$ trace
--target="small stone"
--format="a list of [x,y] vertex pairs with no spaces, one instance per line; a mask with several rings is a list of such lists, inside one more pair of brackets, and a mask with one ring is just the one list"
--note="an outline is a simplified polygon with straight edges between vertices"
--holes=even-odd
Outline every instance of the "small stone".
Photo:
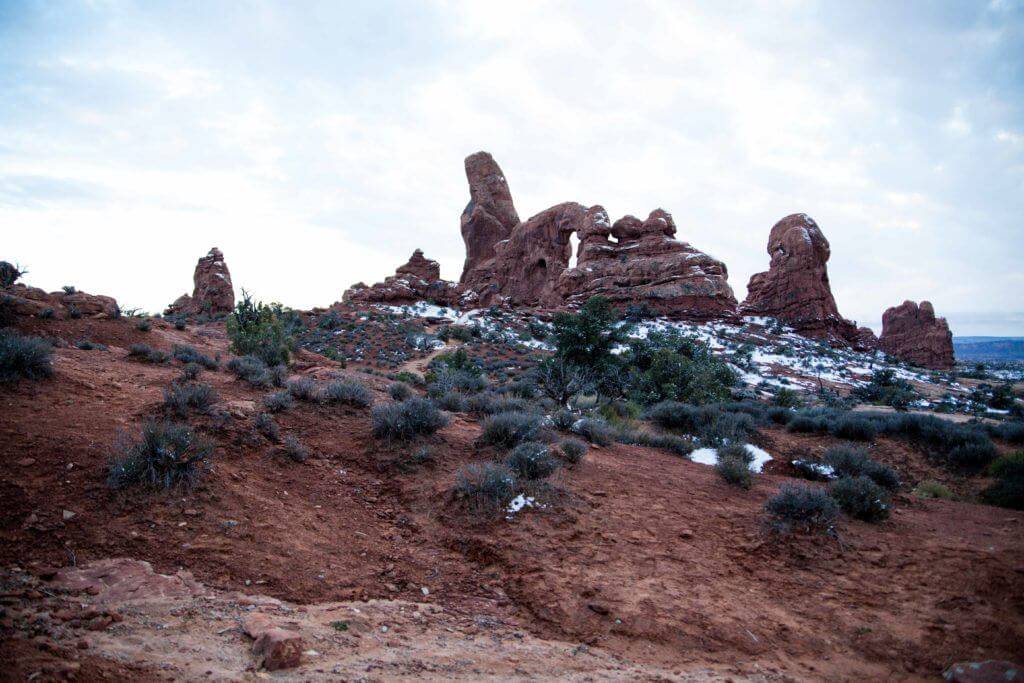
[[76,516],[75,512],[65,509],[62,512],[62,516],[65,521],[69,521]]

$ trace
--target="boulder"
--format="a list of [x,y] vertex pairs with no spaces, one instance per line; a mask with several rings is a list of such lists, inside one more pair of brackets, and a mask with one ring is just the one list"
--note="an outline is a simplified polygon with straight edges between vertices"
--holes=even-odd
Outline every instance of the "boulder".
[[466,248],[466,257],[460,283],[470,285],[489,272],[495,245],[508,237],[512,230],[520,221],[514,206],[507,181],[501,169],[488,152],[478,152],[466,158],[465,168],[470,190],[470,199],[461,216],[461,232]]
[[440,305],[452,306],[462,302],[464,290],[459,284],[440,279],[440,268],[438,262],[425,258],[421,250],[416,249],[407,263],[397,268],[395,275],[387,277],[384,282],[368,286],[363,283],[358,283],[349,288],[343,295],[343,302],[351,302],[367,304],[405,305],[428,299]]
[[802,334],[842,343],[853,343],[857,338],[858,333],[856,325],[839,314],[830,286],[826,263],[830,256],[830,245],[815,221],[804,213],[788,215],[776,223],[770,231],[767,250],[771,258],[769,270],[752,276],[748,284],[748,296],[739,309],[742,314],[774,317],[786,323]]
[[300,666],[304,648],[301,636],[296,632],[277,627],[267,615],[260,613],[255,613],[247,616],[242,623],[243,629],[254,641],[252,649],[258,664],[267,670],[272,671]]
[[0,261],[0,288],[4,288],[9,287],[15,283],[24,273],[17,266],[5,261]]
[[198,260],[194,273],[194,289],[191,295],[185,294],[174,301],[164,312],[168,315],[196,315],[200,314],[217,315],[229,313],[234,309],[235,299],[231,277],[222,253],[218,248],[214,247],[206,255]]
[[873,330],[867,327],[858,327],[854,338],[851,342],[855,350],[862,351],[875,351],[878,347],[878,339]]
[[48,293],[41,289],[20,284],[16,284],[0,289],[0,296],[3,300],[5,309],[14,315],[25,316],[37,316],[48,315],[47,311],[52,312],[54,318],[67,318],[72,316],[72,312],[76,311],[80,316],[117,318],[120,314],[120,309],[115,299],[109,296],[95,295],[76,291],[69,294],[62,291]]
[[661,209],[653,210],[645,221],[627,215],[611,225],[604,207],[596,206],[587,210],[585,222],[579,231],[580,246],[576,267],[564,271],[559,278],[557,290],[566,303],[581,303],[592,296],[601,295],[620,305],[641,304],[658,314],[693,319],[724,318],[734,316],[737,302],[727,279],[727,269],[723,263],[694,248],[688,243],[674,239],[677,229],[671,214]]
[[912,301],[906,301],[901,305],[887,309],[883,315],[883,329],[878,344],[879,348],[886,353],[906,362],[930,369],[945,370],[951,369],[954,364],[954,352],[951,332],[945,318],[936,318],[932,303],[923,300],[919,305]]

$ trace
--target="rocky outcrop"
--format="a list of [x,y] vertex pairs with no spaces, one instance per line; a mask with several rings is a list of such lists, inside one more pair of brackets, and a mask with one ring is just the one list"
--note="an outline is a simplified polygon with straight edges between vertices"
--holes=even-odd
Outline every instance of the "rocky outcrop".
[[856,331],[854,339],[850,341],[856,351],[873,351],[877,349],[878,345],[878,339],[873,330],[867,327],[859,327]]
[[407,263],[397,268],[395,275],[386,278],[384,282],[369,286],[359,283],[349,288],[343,295],[343,302],[368,303],[395,305],[403,305],[425,300],[432,301],[440,305],[454,305],[461,302],[465,293],[464,288],[457,284],[440,278],[440,268],[437,262],[424,257],[423,252],[417,248]]
[[579,232],[580,245],[576,267],[565,271],[559,277],[557,291],[567,303],[580,303],[595,295],[603,296],[620,305],[645,305],[656,314],[697,319],[723,318],[734,315],[737,302],[727,279],[727,269],[723,263],[694,248],[688,243],[674,239],[677,229],[671,214],[661,209],[653,210],[645,221],[632,216],[623,217],[611,225],[604,207],[596,206],[587,211],[585,223]]
[[465,169],[470,189],[470,201],[461,215],[461,231],[466,249],[466,257],[460,283],[470,285],[486,277],[490,272],[495,254],[494,245],[508,238],[512,230],[520,221],[514,206],[507,181],[501,169],[488,152],[478,152],[466,158]]
[[117,318],[120,314],[120,308],[114,298],[102,295],[93,295],[83,292],[73,291],[69,293],[64,291],[48,293],[41,289],[20,284],[0,289],[0,296],[5,310],[14,315],[62,318],[97,317]]
[[173,302],[164,312],[168,315],[196,315],[200,314],[219,315],[229,313],[234,309],[235,299],[230,273],[220,250],[214,246],[207,255],[198,260],[194,273],[194,289],[191,295],[186,293]]
[[852,344],[859,336],[856,325],[839,314],[830,286],[827,265],[830,255],[830,245],[815,221],[804,213],[787,216],[773,226],[770,232],[767,251],[771,258],[769,270],[752,276],[748,284],[748,296],[739,309],[742,314],[771,316],[783,321],[804,335]]
[[901,305],[887,309],[883,315],[883,329],[879,341],[879,348],[886,353],[906,362],[930,369],[947,370],[954,366],[954,352],[951,332],[945,318],[936,318],[932,303],[923,300],[919,305],[912,301],[906,301]]

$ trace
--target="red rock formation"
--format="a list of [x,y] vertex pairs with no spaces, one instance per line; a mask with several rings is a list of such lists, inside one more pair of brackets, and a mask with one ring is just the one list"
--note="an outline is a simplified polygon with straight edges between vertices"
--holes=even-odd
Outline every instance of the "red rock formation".
[[514,206],[507,181],[501,169],[488,152],[478,152],[466,158],[465,169],[470,188],[471,199],[461,216],[461,233],[466,246],[466,257],[460,283],[470,284],[488,276],[492,260],[495,256],[494,247],[498,242],[507,239],[512,230],[520,221]]
[[192,295],[184,294],[172,303],[164,313],[168,315],[197,315],[202,313],[213,315],[229,313],[234,309],[235,301],[233,287],[229,271],[224,261],[223,254],[214,246],[207,255],[199,259],[194,272],[194,289]]
[[566,302],[579,303],[592,296],[602,295],[619,304],[644,304],[658,314],[696,319],[722,318],[734,315],[737,301],[727,281],[727,269],[723,263],[674,238],[676,227],[671,215],[660,208],[651,212],[646,222],[629,215],[611,225],[604,207],[596,206],[587,211],[585,223],[579,232],[580,243],[577,267],[562,272],[556,290]]
[[451,306],[459,303],[465,292],[459,284],[440,279],[440,268],[438,262],[424,258],[423,251],[416,249],[407,263],[397,268],[396,274],[387,278],[382,282],[369,287],[362,283],[358,283],[349,288],[343,295],[343,302],[377,303],[392,305],[403,305],[425,300],[433,301],[438,304]]
[[15,315],[30,316],[49,315],[48,310],[54,317],[63,318],[82,316],[89,317],[116,317],[120,315],[120,309],[115,299],[109,296],[93,295],[82,292],[67,293],[63,291],[48,293],[41,289],[20,284],[15,284],[9,287],[0,289],[0,293],[6,310]]
[[875,351],[878,347],[878,339],[873,330],[867,327],[858,327],[855,336],[851,342],[854,348],[859,351]]
[[948,370],[954,366],[954,352],[951,332],[945,318],[936,318],[933,306],[929,301],[922,301],[920,305],[912,301],[906,301],[901,305],[887,309],[883,315],[883,330],[879,342],[879,348],[888,354],[909,363],[931,369]]
[[768,242],[768,252],[771,258],[769,270],[752,276],[748,285],[748,296],[739,309],[742,314],[772,316],[792,326],[799,332],[808,336],[825,338],[848,343],[856,339],[858,334],[855,324],[840,315],[830,288],[826,264],[830,256],[829,243],[814,220],[805,214],[793,214],[782,219],[772,227]]

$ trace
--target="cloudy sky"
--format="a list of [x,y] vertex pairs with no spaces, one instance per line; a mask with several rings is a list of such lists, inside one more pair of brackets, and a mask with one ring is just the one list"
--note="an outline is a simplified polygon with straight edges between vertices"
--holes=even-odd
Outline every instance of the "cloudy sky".
[[614,217],[664,207],[675,215],[681,238],[725,261],[739,299],[751,274],[767,268],[766,239],[772,223],[786,214],[805,211],[816,219],[832,243],[831,279],[843,315],[877,326],[883,309],[907,299],[930,299],[959,334],[1024,334],[1024,5],[1021,0],[982,2],[526,2],[300,2],[0,1],[0,257],[29,267],[28,282],[51,290],[69,284],[156,312],[190,287],[193,263],[214,244],[224,251],[236,286],[298,308],[331,304],[351,283],[379,281],[420,246],[456,279],[464,256],[458,216],[469,198],[461,160],[475,150],[489,150],[503,167],[522,218],[565,200],[603,204]]

